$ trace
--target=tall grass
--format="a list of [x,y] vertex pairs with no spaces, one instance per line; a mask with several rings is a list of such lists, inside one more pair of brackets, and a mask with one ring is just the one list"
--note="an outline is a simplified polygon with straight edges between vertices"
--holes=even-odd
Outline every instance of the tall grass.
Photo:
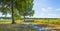
[[42,23],[51,24],[55,24],[60,25],[60,20],[35,20],[36,23]]

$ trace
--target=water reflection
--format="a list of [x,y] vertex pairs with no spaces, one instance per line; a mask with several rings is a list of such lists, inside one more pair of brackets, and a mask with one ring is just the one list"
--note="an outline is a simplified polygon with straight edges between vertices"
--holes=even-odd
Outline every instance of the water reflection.
[[31,24],[24,24],[33,29],[36,29],[38,31],[51,31],[53,30],[48,30],[41,27],[35,26]]

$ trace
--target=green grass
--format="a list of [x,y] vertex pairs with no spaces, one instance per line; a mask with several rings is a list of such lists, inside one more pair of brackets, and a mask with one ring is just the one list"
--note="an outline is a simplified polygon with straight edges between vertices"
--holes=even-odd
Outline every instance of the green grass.
[[[22,20],[17,20],[14,22],[19,23],[19,24],[15,24],[11,24],[11,20],[0,20],[0,31],[36,31],[36,30],[26,26],[27,25],[24,25],[20,24],[22,22]],[[60,25],[60,20],[35,20],[31,23],[40,23],[49,24],[53,24]],[[42,26],[44,26],[43,24]],[[31,21],[30,20],[30,22],[31,22]],[[41,25],[40,24],[40,26],[41,26]]]
[[[0,31],[36,31],[35,29],[31,29],[30,27],[28,27],[25,25],[20,24],[22,22],[22,20],[17,20],[15,21],[17,24],[11,24],[11,20],[0,20]],[[19,23],[19,24],[18,24]]]
[[27,22],[30,23],[28,22],[35,23],[42,23],[49,24],[53,24],[60,25],[60,20],[56,19],[57,20],[35,20],[31,21],[27,20],[29,21],[25,21],[23,22]]
[[0,20],[0,24],[11,24],[11,20]]
[[12,20],[0,20],[0,22],[10,22]]
[[0,31],[37,31],[35,30],[30,28],[25,25],[19,24],[0,24]]
[[[34,20],[33,22],[40,23],[52,24],[60,25],[60,20]],[[11,25],[11,20],[0,20],[0,24],[10,23]],[[18,23],[22,23],[23,21],[21,20],[17,20],[14,22]],[[33,21],[25,21],[26,22],[31,22]]]
[[41,23],[52,24],[60,25],[60,20],[36,20],[34,21],[38,23],[39,21]]
[[[12,20],[0,20],[0,24],[11,24]],[[23,22],[22,20],[15,20],[16,24],[19,24]]]

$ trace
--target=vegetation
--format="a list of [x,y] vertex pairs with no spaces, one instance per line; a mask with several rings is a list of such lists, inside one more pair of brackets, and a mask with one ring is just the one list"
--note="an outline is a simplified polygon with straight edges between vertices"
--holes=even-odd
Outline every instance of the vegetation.
[[[18,2],[22,4],[17,4],[17,7],[18,11],[19,9],[19,15],[22,16],[23,16],[25,22],[25,16],[33,16],[34,12],[34,10],[32,10],[33,6],[33,0],[28,0],[20,2],[17,0],[17,3],[19,3]],[[20,5],[20,6],[19,7],[19,5]]]
[[13,24],[15,25],[9,24],[0,24],[0,31],[37,31],[34,29],[32,29],[26,26],[27,25],[17,24]]
[[60,20],[57,19],[59,18],[52,20],[34,20],[34,23],[40,23],[51,24],[60,25]]
[[[2,15],[5,15],[5,17],[3,19],[5,19],[6,18],[6,19],[11,19],[12,18],[12,21],[11,20],[0,20],[0,24],[2,24],[2,25],[0,25],[1,28],[0,28],[0,31],[20,31],[21,30],[21,31],[37,31],[34,29],[31,28],[31,27],[27,27],[26,25],[22,25],[21,23],[23,23],[23,19],[24,19],[24,22],[27,22],[33,24],[33,23],[37,23],[38,24],[38,23],[40,24],[40,23],[44,23],[44,24],[57,24],[57,25],[60,25],[60,19],[56,19],[56,20],[48,20],[48,19],[37,20],[35,17],[33,20],[25,20],[26,19],[26,16],[29,16],[29,17],[34,15],[34,10],[32,9],[33,8],[33,2],[34,0],[0,0],[0,11],[2,13]],[[12,16],[8,18],[6,16],[7,16],[7,14],[10,14]],[[20,20],[23,15],[23,19],[22,20]],[[28,19],[31,19],[31,18],[28,18]],[[24,30],[22,30],[23,28]],[[13,23],[11,24],[11,23]],[[17,23],[15,24],[15,23]],[[12,25],[12,24],[14,24]],[[0,18],[1,19],[1,18]],[[39,19],[39,18],[38,18]],[[19,23],[19,24],[18,24]],[[3,30],[2,30],[3,29]]]
[[[34,14],[34,10],[32,10],[33,6],[33,0],[0,0],[0,5],[1,5],[0,9],[0,13],[1,11],[3,15],[7,15],[8,14],[12,15],[12,24],[16,23],[15,22],[16,17],[19,19],[22,15],[23,16],[24,16],[25,19],[25,16],[32,16]],[[18,16],[16,16],[16,15],[17,15]],[[18,17],[19,17],[19,18],[18,18]]]

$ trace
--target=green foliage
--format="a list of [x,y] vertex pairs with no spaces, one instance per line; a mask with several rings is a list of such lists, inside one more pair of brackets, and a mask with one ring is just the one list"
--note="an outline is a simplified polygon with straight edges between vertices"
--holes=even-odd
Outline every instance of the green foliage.
[[[24,17],[25,18],[25,16],[33,16],[34,12],[34,10],[32,10],[33,6],[33,0],[16,0],[17,2],[16,3],[16,7],[19,12],[19,15]],[[24,20],[25,20],[26,19],[24,19]]]
[[[3,7],[0,7],[0,12],[1,12],[5,15],[9,14],[12,15],[12,20],[14,20],[14,19],[17,20],[21,18],[20,16],[25,16],[23,17],[28,16],[33,16],[34,12],[34,10],[32,10],[33,6],[33,0],[0,0],[0,5]],[[12,22],[13,22],[14,21],[12,21]]]
[[23,22],[34,22],[34,20],[26,20]]
[[22,19],[20,16],[15,14],[14,17],[15,20],[19,20]]
[[[21,16],[28,16],[31,15],[32,16],[34,14],[34,10],[31,9],[33,8],[33,1],[32,0],[22,0],[22,1],[21,0],[17,0],[17,4],[16,4],[17,6],[16,7],[19,10],[19,13]],[[21,1],[20,3],[19,1]],[[19,2],[19,3],[18,2]]]
[[[33,8],[33,0],[13,0],[13,9],[17,9],[17,11],[19,11],[19,14],[23,16],[28,16],[29,15],[32,16],[34,14],[34,10],[31,9]],[[7,14],[8,13],[11,14],[12,11],[10,10],[11,9],[11,0],[0,0],[0,4],[2,7],[0,7],[0,12],[2,12],[3,14]],[[16,13],[16,12],[13,12]],[[14,11],[16,11],[14,10]]]

